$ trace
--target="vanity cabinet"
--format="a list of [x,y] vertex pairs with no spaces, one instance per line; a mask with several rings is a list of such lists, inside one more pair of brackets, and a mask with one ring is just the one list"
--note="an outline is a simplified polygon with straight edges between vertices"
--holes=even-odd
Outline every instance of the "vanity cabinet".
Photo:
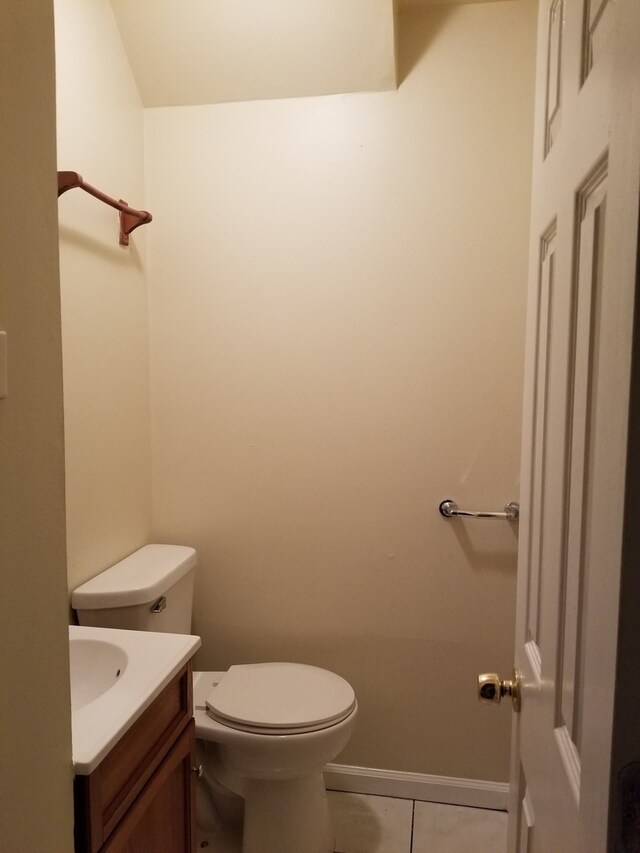
[[195,739],[193,715],[191,666],[187,664],[163,690],[90,775],[75,777],[75,853],[193,853],[195,842],[195,778],[192,769],[195,764]]

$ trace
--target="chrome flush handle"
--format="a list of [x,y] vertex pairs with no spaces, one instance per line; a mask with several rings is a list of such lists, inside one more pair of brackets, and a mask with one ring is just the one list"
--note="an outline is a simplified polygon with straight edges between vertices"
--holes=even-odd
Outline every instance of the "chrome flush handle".
[[150,611],[151,613],[158,614],[162,612],[167,606],[167,601],[166,596],[162,596],[151,606]]

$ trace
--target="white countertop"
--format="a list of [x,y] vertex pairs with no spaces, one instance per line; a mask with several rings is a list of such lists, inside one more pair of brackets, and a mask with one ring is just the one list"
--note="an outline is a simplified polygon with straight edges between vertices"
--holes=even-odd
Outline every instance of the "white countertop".
[[[85,685],[78,684],[78,679],[91,679],[91,655],[107,657],[113,651],[115,664],[106,663],[106,669],[117,667],[106,690],[79,707],[72,707],[72,748],[74,772],[79,775],[87,775],[93,771],[112,748],[192,656],[202,643],[198,636],[75,626],[69,626],[70,645],[76,641],[94,641],[83,645],[83,666],[72,665],[72,695],[77,697]],[[101,661],[96,659],[95,671],[99,671]]]

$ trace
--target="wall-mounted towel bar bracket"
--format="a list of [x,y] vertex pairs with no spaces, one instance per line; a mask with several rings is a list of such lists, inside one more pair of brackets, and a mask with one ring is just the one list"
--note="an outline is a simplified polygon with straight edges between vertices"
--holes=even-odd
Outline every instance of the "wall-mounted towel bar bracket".
[[152,215],[147,211],[132,208],[122,199],[116,200],[84,181],[77,172],[67,171],[58,171],[58,197],[68,190],[77,187],[119,211],[120,226],[119,243],[124,246],[129,246],[129,236],[134,229],[141,225],[152,221]]
[[460,510],[456,502],[451,499],[444,499],[439,506],[439,511],[442,516],[446,518],[463,517],[485,519],[503,519],[511,521],[516,521],[519,516],[519,504],[515,502],[511,502],[506,505],[503,512],[485,512]]

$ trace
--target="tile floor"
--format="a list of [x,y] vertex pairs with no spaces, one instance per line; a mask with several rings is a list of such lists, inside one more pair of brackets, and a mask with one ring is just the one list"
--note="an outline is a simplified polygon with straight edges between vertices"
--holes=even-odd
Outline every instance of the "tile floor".
[[[335,853],[501,853],[506,850],[507,814],[503,812],[385,797],[329,791],[328,796],[336,836]],[[208,853],[239,853],[240,843],[237,833],[225,833],[204,841],[199,837],[198,849],[206,849]]]
[[507,814],[503,812],[384,797],[329,791],[328,795],[336,834],[335,853],[472,853],[499,853],[506,850]]

